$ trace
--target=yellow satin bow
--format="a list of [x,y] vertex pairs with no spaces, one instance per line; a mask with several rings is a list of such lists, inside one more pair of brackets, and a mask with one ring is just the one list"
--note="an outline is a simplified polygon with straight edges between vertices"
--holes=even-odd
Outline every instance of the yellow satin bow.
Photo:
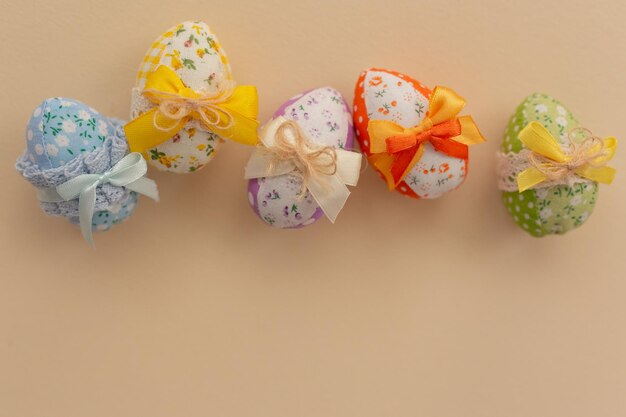
[[406,128],[393,122],[384,120],[371,120],[368,125],[368,131],[371,143],[370,148],[372,154],[368,159],[385,177],[390,191],[397,187],[423,155],[425,143],[430,142],[435,149],[457,158],[467,158],[467,145],[481,143],[485,140],[473,120],[471,116],[456,117],[465,105],[465,100],[451,89],[444,87],[436,87],[431,95],[428,113],[417,126]]
[[147,77],[143,95],[157,106],[126,124],[124,128],[131,152],[144,152],[168,140],[185,126],[192,119],[198,120],[207,129],[224,138],[248,145],[256,145],[258,141],[257,132],[258,98],[255,86],[237,86],[230,94],[223,92],[215,96],[203,96],[188,88],[171,68],[161,65]]
[[[531,152],[528,157],[531,167],[518,174],[517,180],[519,193],[545,181],[563,181],[573,175],[588,179],[595,182],[610,184],[614,178],[617,171],[613,168],[605,165],[615,154],[617,143],[617,139],[613,137],[603,139],[591,136],[579,143],[575,143],[570,137],[571,147],[570,151],[564,151],[557,141],[543,125],[537,122],[532,122],[519,132],[518,137]],[[587,132],[587,129],[578,129]]]

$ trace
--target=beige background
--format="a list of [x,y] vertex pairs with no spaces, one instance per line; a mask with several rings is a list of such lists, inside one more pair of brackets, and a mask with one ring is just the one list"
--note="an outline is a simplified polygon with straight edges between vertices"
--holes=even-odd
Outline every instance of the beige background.
[[[24,1],[0,0],[1,95],[0,104],[3,150],[0,154],[0,417],[222,416],[227,417],[334,416],[515,417],[610,417],[626,415],[626,277],[623,271],[626,239],[624,142],[613,164],[622,171],[613,186],[603,186],[595,213],[584,227],[564,237],[533,239],[517,229],[502,207],[495,185],[493,156],[511,112],[526,95],[540,90],[557,96],[596,133],[624,138],[626,6],[623,0],[603,1],[427,1],[170,1]],[[436,201],[415,201],[390,194],[372,170],[366,171],[335,226],[323,220],[304,230],[284,231],[267,228],[249,209],[241,172],[251,150],[229,142],[209,168],[190,176],[151,172],[161,187],[160,205],[143,198],[132,221],[96,237],[97,251],[90,250],[72,225],[41,214],[32,189],[12,168],[24,145],[24,127],[33,108],[45,97],[59,95],[77,98],[110,115],[126,117],[136,67],[155,36],[180,21],[194,18],[209,21],[229,55],[238,81],[259,86],[262,121],[287,97],[308,88],[329,84],[341,90],[350,101],[359,71],[370,66],[382,66],[409,73],[428,85],[449,85],[470,100],[467,108],[491,142],[471,149],[471,174],[463,188]]]

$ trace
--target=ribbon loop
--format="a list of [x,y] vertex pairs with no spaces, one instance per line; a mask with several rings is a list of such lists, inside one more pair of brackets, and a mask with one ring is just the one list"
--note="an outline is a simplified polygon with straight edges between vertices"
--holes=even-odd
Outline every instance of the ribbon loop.
[[[531,166],[517,175],[518,192],[522,192],[544,182],[555,183],[569,183],[577,177],[608,184],[612,182],[616,173],[615,169],[605,165],[613,157],[618,141],[612,137],[604,139],[593,135],[588,129],[580,128],[570,131],[568,135],[569,149],[563,149],[559,143],[541,123],[533,121],[521,130],[518,136],[520,140],[530,151],[527,155],[527,163]],[[582,132],[582,140],[576,140],[574,135],[578,132]]]
[[252,86],[242,86],[234,87],[230,85],[213,95],[202,95],[187,87],[172,68],[162,65],[148,76],[143,95],[156,106],[123,126],[132,152],[142,153],[168,140],[185,126],[190,120],[196,120],[202,127],[223,137],[249,146],[257,144],[258,110],[258,98],[256,88]]
[[145,177],[147,170],[147,163],[141,154],[135,152],[127,155],[107,171],[102,174],[82,174],[67,181],[54,188],[42,189],[38,190],[39,200],[46,202],[57,202],[68,201],[79,198],[79,222],[82,234],[89,244],[93,246],[92,227],[92,221],[95,209],[97,187],[104,184],[109,183],[115,186],[124,187],[158,201],[158,190],[154,181]]
[[350,193],[346,185],[356,185],[359,177],[361,164],[361,155],[357,153],[315,144],[308,138],[297,123],[280,116],[269,122],[261,131],[260,138],[262,146],[257,148],[252,155],[245,169],[245,178],[249,179],[292,174],[302,178],[301,197],[308,190],[331,222],[335,221],[337,216],[343,207]]
[[424,145],[429,142],[435,149],[453,157],[464,159],[468,154],[467,146],[485,141],[482,135],[470,116],[457,117],[458,113],[462,110],[465,104],[465,100],[449,88],[441,87],[436,87],[431,95],[428,113],[417,126],[406,128],[390,121],[380,120],[371,120],[368,125],[368,131],[370,138],[370,149],[372,153],[369,160],[385,177],[390,191],[395,189],[421,158],[424,152]]

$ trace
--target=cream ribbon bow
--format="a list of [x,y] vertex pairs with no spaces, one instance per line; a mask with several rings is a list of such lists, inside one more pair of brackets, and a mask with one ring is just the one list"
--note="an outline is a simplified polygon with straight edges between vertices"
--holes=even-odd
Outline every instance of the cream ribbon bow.
[[308,190],[330,221],[334,223],[339,213],[342,209],[350,193],[346,185],[356,186],[359,178],[361,167],[361,154],[331,147],[316,144],[306,137],[299,125],[295,122],[279,116],[266,124],[261,130],[259,136],[261,145],[255,149],[245,169],[245,178],[249,179],[278,176],[288,174],[293,174],[302,178],[304,191]]

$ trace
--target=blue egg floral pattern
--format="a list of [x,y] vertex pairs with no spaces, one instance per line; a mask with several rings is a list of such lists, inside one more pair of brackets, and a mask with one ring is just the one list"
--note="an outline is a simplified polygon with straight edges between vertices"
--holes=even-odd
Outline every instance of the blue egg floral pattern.
[[112,123],[93,109],[76,100],[61,98],[53,98],[47,100],[35,109],[26,133],[29,158],[32,162],[47,168],[63,165],[73,159],[76,155],[96,149],[115,129]]
[[[127,220],[134,210],[138,197],[136,192],[129,192],[128,197],[123,199],[119,202],[111,206],[106,210],[99,211],[94,214],[92,221],[92,229],[99,231],[107,231],[115,225]],[[76,219],[74,223],[78,224],[78,219]]]
[[[128,150],[120,120],[107,118],[92,108],[77,100],[66,98],[57,97],[44,100],[33,112],[25,132],[26,142],[26,150],[16,165],[18,169],[35,187],[42,188],[54,187],[60,184],[59,179],[71,179],[81,172],[90,169],[105,169],[97,166],[99,160],[91,157],[106,147],[109,157],[121,158]],[[100,231],[108,230],[114,225],[124,221],[132,214],[137,202],[137,194],[128,190],[111,191],[108,195],[111,200],[101,201],[92,219],[92,229]],[[78,224],[78,199],[59,203],[41,202],[42,208],[47,214],[66,217],[72,224]],[[81,163],[75,164],[77,158],[83,159]],[[58,169],[67,166],[66,170]]]

